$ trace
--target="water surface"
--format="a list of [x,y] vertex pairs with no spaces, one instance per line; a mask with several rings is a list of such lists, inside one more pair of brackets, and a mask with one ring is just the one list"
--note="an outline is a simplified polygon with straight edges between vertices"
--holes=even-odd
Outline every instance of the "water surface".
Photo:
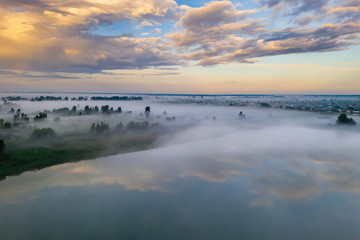
[[[8,178],[0,183],[0,230],[2,239],[355,239],[360,239],[360,150],[358,146],[360,134],[332,129],[321,129],[302,126],[272,126],[249,129],[242,129],[221,125],[189,129],[166,141],[156,149],[61,165]],[[204,136],[191,139],[184,138],[191,134]]]

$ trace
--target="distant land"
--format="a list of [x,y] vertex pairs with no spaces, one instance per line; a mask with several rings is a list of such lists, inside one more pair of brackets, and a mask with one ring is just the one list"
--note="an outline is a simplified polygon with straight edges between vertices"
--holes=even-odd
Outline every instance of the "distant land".
[[18,93],[27,94],[79,94],[84,95],[89,94],[102,95],[133,95],[156,96],[185,96],[193,97],[191,96],[202,97],[200,96],[207,97],[220,97],[224,96],[235,97],[278,97],[293,96],[316,97],[360,97],[360,94],[241,94],[243,93],[237,94],[209,94],[187,93],[158,93],[124,92],[69,92],[47,91],[0,91],[0,94],[14,94]]

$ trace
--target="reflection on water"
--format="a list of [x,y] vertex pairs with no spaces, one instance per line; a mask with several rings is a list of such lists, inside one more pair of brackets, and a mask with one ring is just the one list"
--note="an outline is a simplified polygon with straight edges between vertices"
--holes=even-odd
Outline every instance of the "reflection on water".
[[120,155],[94,160],[56,166],[36,172],[29,172],[16,177],[11,177],[0,183],[0,230],[5,239],[105,239],[109,238],[122,239],[360,239],[360,150],[358,146],[360,135],[356,134],[296,127],[273,127],[259,130],[236,131],[222,136],[189,142],[141,152]]

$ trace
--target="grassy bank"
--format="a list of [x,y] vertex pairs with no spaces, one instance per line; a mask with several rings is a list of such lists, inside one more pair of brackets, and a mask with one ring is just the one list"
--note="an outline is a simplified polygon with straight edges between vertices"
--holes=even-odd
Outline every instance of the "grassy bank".
[[6,146],[0,156],[0,179],[2,180],[11,175],[18,175],[26,171],[37,170],[54,165],[88,159],[93,159],[99,157],[111,155],[148,149],[154,146],[154,144],[159,135],[159,131],[149,130],[143,130],[141,131],[129,131],[118,134],[91,135],[87,134],[75,136],[70,135],[64,136],[59,136],[49,139],[33,141],[18,139],[12,140],[6,143]]

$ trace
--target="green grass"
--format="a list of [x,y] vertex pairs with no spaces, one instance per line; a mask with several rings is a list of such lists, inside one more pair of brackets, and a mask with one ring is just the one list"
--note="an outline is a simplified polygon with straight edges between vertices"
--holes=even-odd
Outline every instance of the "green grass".
[[135,132],[130,133],[119,135],[114,135],[94,136],[90,135],[68,136],[58,137],[51,139],[40,141],[29,141],[22,139],[15,139],[6,144],[5,150],[0,154],[0,180],[4,180],[6,176],[18,175],[26,171],[32,171],[55,165],[60,164],[111,155],[148,149],[152,147],[159,134],[148,132],[139,133]]
[[4,153],[4,157],[0,164],[0,177],[12,175],[16,175],[28,170],[35,170],[54,165],[72,161],[84,159],[90,157],[96,156],[97,151],[89,149],[74,148],[64,149],[57,149],[46,147],[28,147],[30,148],[18,149],[15,151],[8,151]]

